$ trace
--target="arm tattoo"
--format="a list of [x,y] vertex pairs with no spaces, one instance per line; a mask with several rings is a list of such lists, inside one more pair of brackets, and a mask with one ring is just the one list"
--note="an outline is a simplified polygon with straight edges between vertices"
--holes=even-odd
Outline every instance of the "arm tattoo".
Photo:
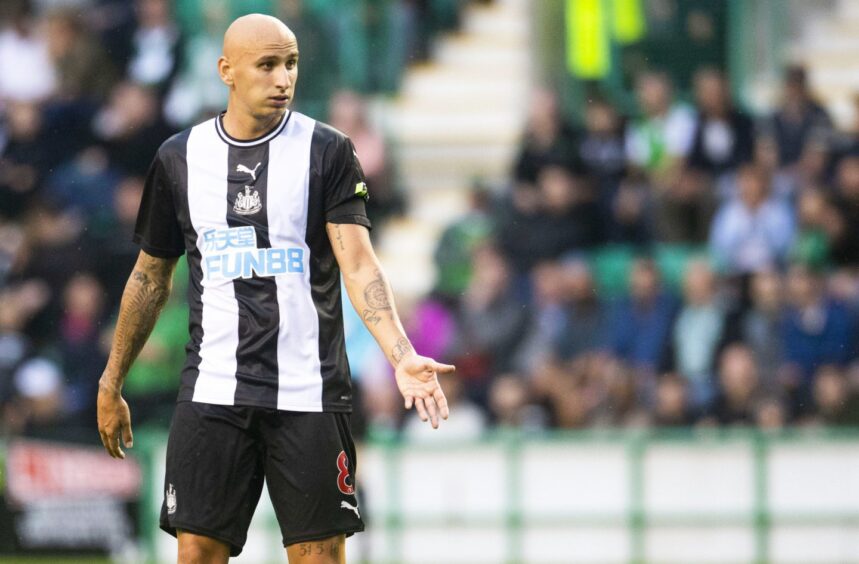
[[403,337],[400,337],[391,352],[392,357],[395,365],[398,365],[400,362],[406,355],[414,350],[413,348],[407,339]]
[[339,244],[339,246],[341,250],[345,250],[345,246],[343,241],[343,237],[340,229],[340,225],[339,224],[335,224],[336,235],[335,237]]
[[367,286],[364,291],[364,296],[367,304],[371,309],[382,310],[391,309],[391,305],[388,294],[388,290],[380,270],[376,270],[374,279]]
[[122,299],[113,342],[106,372],[121,383],[152,330],[162,308],[169,296],[172,283],[172,274],[176,261],[143,256],[137,262],[125,288]]
[[371,323],[376,326],[381,321],[380,310],[392,310],[392,306],[390,300],[387,285],[380,270],[375,270],[375,277],[366,287],[363,294],[368,307],[362,311],[362,317],[366,323]]
[[381,318],[376,310],[368,309],[364,309],[362,313],[362,317],[365,323],[371,323],[376,326],[381,320]]

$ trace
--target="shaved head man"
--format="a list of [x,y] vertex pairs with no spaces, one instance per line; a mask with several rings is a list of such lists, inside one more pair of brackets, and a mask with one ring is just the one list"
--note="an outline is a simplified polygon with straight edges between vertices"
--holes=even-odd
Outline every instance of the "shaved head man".
[[251,14],[239,18],[230,25],[224,36],[223,54],[217,63],[220,77],[230,90],[228,109],[224,119],[225,129],[246,137],[254,137],[272,128],[283,114],[293,97],[298,73],[298,44],[295,36],[284,23],[274,17],[258,14]]
[[160,528],[178,537],[180,563],[223,563],[243,550],[247,531],[265,481],[279,523],[290,564],[345,563],[345,537],[364,529],[355,489],[356,457],[350,430],[352,386],[345,350],[342,315],[341,276],[351,301],[390,362],[405,404],[435,428],[448,416],[448,405],[437,376],[456,369],[416,353],[399,321],[390,286],[369,241],[370,222],[365,210],[368,189],[351,140],[331,127],[290,109],[298,74],[299,50],[296,36],[279,19],[255,13],[233,21],[226,33],[217,72],[229,90],[228,108],[218,116],[171,137],[157,150],[148,174],[133,239],[142,249],[124,292],[110,356],[99,383],[98,426],[102,441],[111,457],[125,458],[121,446],[132,447],[130,410],[120,394],[126,374],[149,335],[170,292],[173,271],[180,256],[186,255],[189,273],[189,342],[168,442]]

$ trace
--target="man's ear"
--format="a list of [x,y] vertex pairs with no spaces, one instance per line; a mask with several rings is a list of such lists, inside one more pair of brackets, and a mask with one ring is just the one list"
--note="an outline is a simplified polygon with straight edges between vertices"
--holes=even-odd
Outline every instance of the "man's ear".
[[233,72],[232,66],[229,61],[225,56],[221,56],[218,60],[218,69],[219,75],[221,79],[227,86],[232,87],[234,83]]

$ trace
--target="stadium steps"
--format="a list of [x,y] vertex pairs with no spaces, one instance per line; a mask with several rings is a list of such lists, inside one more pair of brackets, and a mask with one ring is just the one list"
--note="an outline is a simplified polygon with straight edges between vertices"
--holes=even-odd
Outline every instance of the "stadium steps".
[[394,143],[399,176],[409,202],[408,216],[389,223],[378,246],[379,255],[398,294],[407,299],[419,298],[433,287],[435,273],[431,259],[436,243],[444,227],[463,214],[467,207],[468,189],[477,178],[497,183],[507,176],[522,127],[530,84],[530,9],[528,0],[497,0],[489,4],[474,4],[466,9],[459,32],[442,37],[434,47],[432,61],[407,70],[398,96],[378,108],[384,126]]
[[807,19],[800,29],[800,37],[787,51],[789,59],[804,64],[809,71],[810,84],[816,95],[826,106],[839,126],[848,127],[854,115],[853,99],[859,92],[859,3],[854,0],[838,0],[831,10],[816,12],[815,17]]

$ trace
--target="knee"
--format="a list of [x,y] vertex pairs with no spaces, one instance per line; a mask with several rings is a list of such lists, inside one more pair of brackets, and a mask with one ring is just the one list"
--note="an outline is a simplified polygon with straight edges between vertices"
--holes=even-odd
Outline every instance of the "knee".
[[203,536],[181,532],[179,533],[178,554],[178,564],[224,564],[228,562],[229,558],[229,546],[222,542]]

